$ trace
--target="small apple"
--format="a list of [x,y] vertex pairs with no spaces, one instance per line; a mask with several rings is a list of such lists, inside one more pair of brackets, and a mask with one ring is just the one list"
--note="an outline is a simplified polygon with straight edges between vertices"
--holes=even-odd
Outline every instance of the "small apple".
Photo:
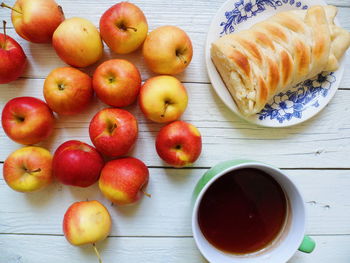
[[140,47],[144,41],[147,35],[148,31],[148,26],[146,18],[144,14],[139,7],[131,3],[127,2],[121,2],[114,5],[107,10],[102,16],[100,20],[100,27],[101,35],[103,39],[106,43],[115,53],[120,54],[125,54],[130,53],[134,51]]
[[85,143],[75,140],[71,140],[66,142],[59,146],[54,155],[53,162],[53,173],[56,178],[62,183],[68,185],[83,187],[88,187],[97,182],[101,171],[104,165],[104,161],[102,157],[95,148]]
[[148,67],[154,72],[158,74],[169,74],[174,75],[183,72],[192,60],[193,50],[191,41],[189,37],[184,31],[177,27],[173,26],[162,26],[150,32],[145,41],[143,47],[143,56]]
[[54,32],[64,19],[63,9],[53,0],[17,0],[12,8],[4,3],[1,4],[2,7],[6,7],[12,9],[12,15],[11,17],[13,25],[17,33],[23,38],[31,42],[36,43],[50,43]]
[[136,99],[139,93],[141,85],[141,76],[137,68],[131,63],[125,60],[119,59],[113,59],[105,62],[100,65],[95,71],[93,77],[93,87],[98,97],[105,103],[111,106],[118,107],[125,107],[133,103]]
[[37,147],[29,146],[30,147],[25,147],[15,151],[8,157],[4,163],[3,170],[3,175],[6,182],[13,190],[20,192],[30,192],[38,190],[44,187],[50,183],[52,179],[52,157],[49,151],[41,147]]
[[156,140],[156,149],[159,156],[167,163],[175,167],[182,167],[191,165],[197,160],[200,155],[202,147],[201,135],[197,128],[191,124],[187,123],[183,121],[176,121],[162,128],[158,134]]
[[88,75],[84,73],[77,69],[69,67],[62,67],[54,70],[48,75],[45,81],[44,86],[43,93],[46,101],[50,108],[55,112],[62,115],[68,115],[75,114],[80,112],[86,108],[90,102],[93,96],[92,80]]
[[6,34],[6,21],[3,21],[3,26],[4,34],[0,34],[0,84],[5,84],[17,79],[21,76],[24,71],[26,64],[26,56],[21,46],[12,38]]
[[159,76],[148,79],[141,88],[140,93],[139,100],[139,104],[142,111],[147,118],[155,122],[162,123],[170,122],[179,119],[185,110],[187,106],[188,102],[188,97],[187,92],[184,86],[175,77],[169,76]]
[[85,19],[76,17],[68,19],[61,23],[54,33],[52,44],[58,55],[63,61],[72,66],[77,67],[86,67],[95,63],[103,56],[103,44],[99,33],[96,27],[89,21]]
[[77,202],[71,205],[66,212],[64,216],[63,223],[63,231],[66,238],[69,243],[75,246],[78,246],[88,244],[92,244],[94,248],[96,254],[100,262],[102,262],[100,255],[96,247],[96,243],[105,239],[106,239],[111,229],[111,218],[109,213],[107,209],[104,205],[99,202],[94,200],[95,201],[85,201]]
[[99,186],[104,196],[115,204],[119,205],[123,205],[132,204],[136,202],[140,199],[142,195],[146,195],[150,197],[150,195],[144,192],[143,188],[147,185],[149,178],[149,172],[147,166],[141,161],[135,158],[129,157],[125,158],[109,161],[102,170],[101,175],[99,181]]
[[38,143],[50,136],[53,130],[55,120],[52,111],[45,102],[33,97],[19,97],[11,100],[4,106],[2,113],[2,126],[8,137],[20,144],[29,145]]
[[123,156],[129,152],[135,143],[138,135],[138,124],[136,118],[132,114],[125,110],[113,108],[108,108],[102,110],[96,114],[93,118],[90,123],[89,130],[90,138],[97,150],[106,156],[115,157]]

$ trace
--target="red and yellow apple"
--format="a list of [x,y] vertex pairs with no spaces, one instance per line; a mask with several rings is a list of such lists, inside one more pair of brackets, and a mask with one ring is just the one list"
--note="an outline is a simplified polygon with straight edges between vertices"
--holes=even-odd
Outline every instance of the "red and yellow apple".
[[176,121],[162,128],[158,134],[156,140],[156,149],[159,156],[167,163],[174,167],[182,167],[191,165],[197,160],[201,153],[202,145],[201,135],[197,128],[191,124],[187,123],[183,121]]
[[75,17],[66,20],[60,24],[60,25],[53,34],[52,44],[58,55],[63,61],[72,66],[77,67],[86,67],[95,63],[103,56],[103,44],[99,33],[96,27],[89,21],[82,18]]
[[191,41],[188,35],[180,28],[173,26],[162,26],[150,32],[145,41],[143,47],[143,55],[146,63],[150,70],[158,74],[168,74],[172,75],[182,73],[192,60],[193,50]]
[[125,54],[130,53],[134,51],[140,47],[144,41],[147,35],[148,31],[148,26],[146,18],[144,14],[139,7],[131,3],[127,2],[121,2],[114,5],[107,10],[102,16],[100,20],[100,29],[101,35],[104,41],[111,49],[113,51],[118,54]]
[[93,95],[92,81],[90,77],[86,74],[77,69],[69,67],[63,67],[52,70],[45,80],[43,92],[46,101],[50,108],[55,112],[62,115],[69,115],[78,113],[84,110],[88,105],[92,99]]
[[0,34],[0,84],[5,84],[17,79],[21,76],[24,71],[26,64],[26,56],[21,46],[12,38],[6,34],[6,24],[5,20],[3,24],[4,28],[4,34]]
[[133,103],[136,99],[139,93],[141,86],[141,77],[140,73],[136,67],[131,63],[126,60],[118,59],[113,59],[105,62],[100,65],[95,71],[93,77],[93,88],[100,100],[107,104],[111,106],[118,107],[125,107]]
[[185,87],[181,84],[182,83],[173,76],[159,76],[148,79],[141,88],[140,93],[139,100],[139,104],[142,111],[147,118],[155,122],[162,123],[170,122],[179,119],[185,110],[187,106],[188,102],[188,96]]
[[53,174],[62,184],[83,187],[87,187],[93,184],[98,181],[101,171],[104,165],[104,161],[102,157],[97,150],[93,147],[85,143],[75,140],[71,140],[66,142],[59,146],[54,155],[53,162]]
[[138,124],[136,118],[132,114],[127,111],[122,109],[112,108],[108,108],[102,110],[96,114],[93,118],[90,123],[89,130],[90,138],[97,150],[103,154],[110,157],[117,157],[125,155],[129,152],[135,143],[138,135]]
[[96,243],[105,239],[106,239],[111,229],[111,218],[109,213],[107,209],[104,205],[99,202],[94,200],[95,201],[85,201],[77,202],[71,205],[66,212],[64,216],[63,223],[63,231],[66,238],[69,243],[75,246],[90,244],[94,246],[95,251],[100,263],[102,261],[96,247]]
[[52,157],[49,151],[40,147],[28,146],[15,151],[8,157],[4,163],[3,170],[3,176],[7,184],[14,190],[20,192],[30,192],[38,190],[44,187],[50,183],[52,179]]
[[13,8],[3,3],[0,5],[3,7],[7,7],[12,9],[12,16],[11,16],[13,25],[17,33],[23,38],[31,42],[36,43],[50,43],[54,32],[64,19],[64,15],[61,7],[53,0],[17,0]]
[[150,195],[145,193],[143,189],[147,185],[149,178],[149,172],[147,166],[141,161],[135,158],[129,157],[115,160],[108,162],[102,170],[101,175],[99,181],[99,186],[104,196],[115,204],[120,205],[125,205],[132,204],[136,202],[144,195]]
[[29,145],[38,143],[50,136],[53,130],[55,120],[52,111],[45,102],[33,97],[19,97],[11,100],[4,106],[2,113],[2,126],[5,132],[11,139],[20,144]]

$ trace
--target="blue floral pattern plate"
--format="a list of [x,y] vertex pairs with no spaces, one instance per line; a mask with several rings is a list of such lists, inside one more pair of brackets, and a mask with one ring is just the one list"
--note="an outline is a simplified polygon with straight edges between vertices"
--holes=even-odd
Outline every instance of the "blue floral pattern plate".
[[220,8],[213,20],[208,33],[206,45],[206,61],[209,77],[216,92],[226,106],[239,116],[255,124],[268,127],[285,127],[295,125],[305,121],[313,117],[325,107],[333,97],[339,86],[344,70],[344,58],[342,61],[339,69],[335,72],[324,72],[316,76],[312,79],[307,80],[288,90],[283,91],[272,98],[261,112],[255,115],[247,117],[241,114],[212,62],[210,55],[210,50],[211,44],[223,35],[232,33],[249,28],[256,23],[262,21],[278,12],[297,9],[307,9],[312,5],[326,5],[325,1],[319,0],[229,0]]

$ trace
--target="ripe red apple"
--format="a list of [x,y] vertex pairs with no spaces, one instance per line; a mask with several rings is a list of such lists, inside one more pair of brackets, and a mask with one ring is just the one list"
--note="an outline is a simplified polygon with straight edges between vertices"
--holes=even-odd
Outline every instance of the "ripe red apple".
[[136,99],[139,93],[141,85],[141,76],[137,68],[131,63],[125,60],[119,59],[113,59],[105,62],[100,65],[95,71],[93,77],[93,87],[98,97],[105,103],[111,106],[118,107],[124,107],[129,105],[133,103]]
[[201,135],[197,128],[191,124],[187,123],[183,121],[176,121],[162,128],[158,134],[156,140],[156,149],[159,156],[167,163],[175,167],[179,167],[188,166],[192,164],[197,160],[201,153],[202,145]]
[[113,157],[117,157],[122,156],[128,153],[135,143],[138,135],[138,124],[136,118],[132,114],[125,110],[113,108],[108,108],[102,110],[95,115],[91,121],[89,129],[89,132],[91,140],[98,151],[107,156]]
[[183,72],[192,60],[193,50],[191,41],[189,37],[184,31],[177,27],[173,26],[162,26],[150,32],[145,41],[143,47],[143,55],[148,66],[152,71],[158,74],[177,74]]
[[6,34],[6,22],[3,20],[4,34],[0,34],[0,84],[5,84],[17,79],[21,76],[25,68],[26,64],[26,56],[21,46],[12,38]]
[[51,135],[54,125],[55,120],[52,111],[45,102],[33,97],[19,97],[11,100],[4,106],[2,113],[2,126],[6,134],[13,140],[18,143],[28,145],[39,143]]
[[100,20],[100,27],[101,35],[103,39],[106,43],[115,53],[120,54],[125,54],[130,53],[134,51],[140,47],[144,41],[147,35],[148,31],[148,26],[146,18],[144,14],[139,7],[131,3],[127,2],[121,2],[116,4],[107,10],[102,16]]
[[103,56],[103,44],[99,33],[96,27],[88,20],[81,18],[74,17],[66,20],[60,24],[60,25],[53,34],[52,44],[58,55],[63,61],[72,66],[77,67],[86,67],[95,63]]
[[93,96],[92,80],[88,75],[82,72],[77,69],[69,67],[62,67],[54,70],[48,75],[45,81],[43,91],[45,99],[50,108],[58,114],[67,115],[75,114],[80,112],[86,108],[90,102]]
[[3,3],[0,6],[5,7],[12,9],[12,22],[14,26],[17,33],[23,38],[31,42],[36,43],[47,43],[51,42],[53,33],[60,24],[64,20],[64,16],[62,8],[53,0],[17,0],[14,5],[15,6],[11,7]]
[[83,187],[87,187],[92,185],[98,180],[101,171],[104,165],[104,161],[102,157],[95,148],[85,143],[75,140],[71,140],[66,142],[59,146],[54,155],[53,162],[53,172],[55,177],[62,183],[68,185]]
[[149,172],[147,166],[141,161],[135,158],[128,157],[125,158],[114,160],[107,163],[103,169],[99,181],[99,186],[104,196],[115,204],[119,205],[123,205],[132,204],[136,202],[140,199],[142,195],[150,195],[145,193],[143,189],[147,185],[149,178]]
[[103,240],[107,238],[111,228],[111,218],[109,213],[107,209],[104,205],[97,201],[84,201],[80,202],[77,202],[71,205],[66,212],[64,216],[63,223],[63,231],[66,238],[69,243],[75,246],[78,246],[88,244],[92,244],[94,248],[96,254],[100,262],[102,262],[100,255],[96,247],[96,243]]
[[52,157],[49,151],[43,148],[30,146],[31,147],[25,147],[15,151],[8,157],[4,163],[3,170],[3,175],[6,182],[13,190],[21,192],[30,192],[38,190],[44,187],[50,183],[52,178]]
[[170,122],[179,119],[185,110],[187,106],[188,100],[187,92],[184,86],[175,77],[169,76],[159,76],[148,79],[141,88],[140,93],[139,100],[139,104],[142,111],[147,118],[155,122],[162,123]]

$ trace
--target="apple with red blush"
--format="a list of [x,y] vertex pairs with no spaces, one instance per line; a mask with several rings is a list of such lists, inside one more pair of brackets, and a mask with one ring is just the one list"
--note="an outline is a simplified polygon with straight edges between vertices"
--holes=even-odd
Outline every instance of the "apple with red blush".
[[2,127],[9,138],[18,143],[26,145],[30,145],[38,143],[48,138],[53,131],[55,119],[52,111],[45,102],[33,97],[17,97],[7,102],[2,112]]
[[98,112],[93,118],[90,123],[89,130],[90,138],[97,150],[103,154],[110,157],[119,157],[127,154],[135,144],[138,134],[138,124],[137,120],[134,115],[127,111],[122,109],[112,108],[107,108]]
[[143,162],[138,159],[130,157],[120,158],[122,159],[113,160],[107,163],[102,170],[101,175],[99,181],[99,187],[105,197],[110,200],[113,204],[122,205],[128,205],[132,204],[136,202],[144,195],[151,196],[145,192],[144,189],[147,185],[149,178],[149,171],[147,167]]
[[139,93],[141,86],[141,76],[139,71],[134,64],[126,60],[120,59],[112,59],[105,62],[98,66],[94,73],[93,78],[93,88],[97,95],[100,100],[109,105],[115,107],[125,107],[135,102]]
[[162,159],[167,163],[172,166],[178,168],[191,165],[197,160],[201,153],[202,147],[202,142],[201,135],[198,129],[193,125],[189,123],[182,121],[175,121],[162,128],[159,132],[156,138],[156,150],[161,159]]
[[62,183],[66,185],[76,186],[81,187],[88,187],[98,181],[101,171],[104,165],[104,161],[102,157],[98,151],[93,147],[83,142],[75,140],[71,140],[64,143],[58,147],[54,154],[53,161],[53,173],[56,178]]
[[6,34],[6,23],[7,22],[3,21],[3,28],[4,32],[2,35],[0,32],[0,84],[5,84],[15,80],[20,77],[23,73],[25,69],[26,65],[26,56],[21,46],[12,38]]

